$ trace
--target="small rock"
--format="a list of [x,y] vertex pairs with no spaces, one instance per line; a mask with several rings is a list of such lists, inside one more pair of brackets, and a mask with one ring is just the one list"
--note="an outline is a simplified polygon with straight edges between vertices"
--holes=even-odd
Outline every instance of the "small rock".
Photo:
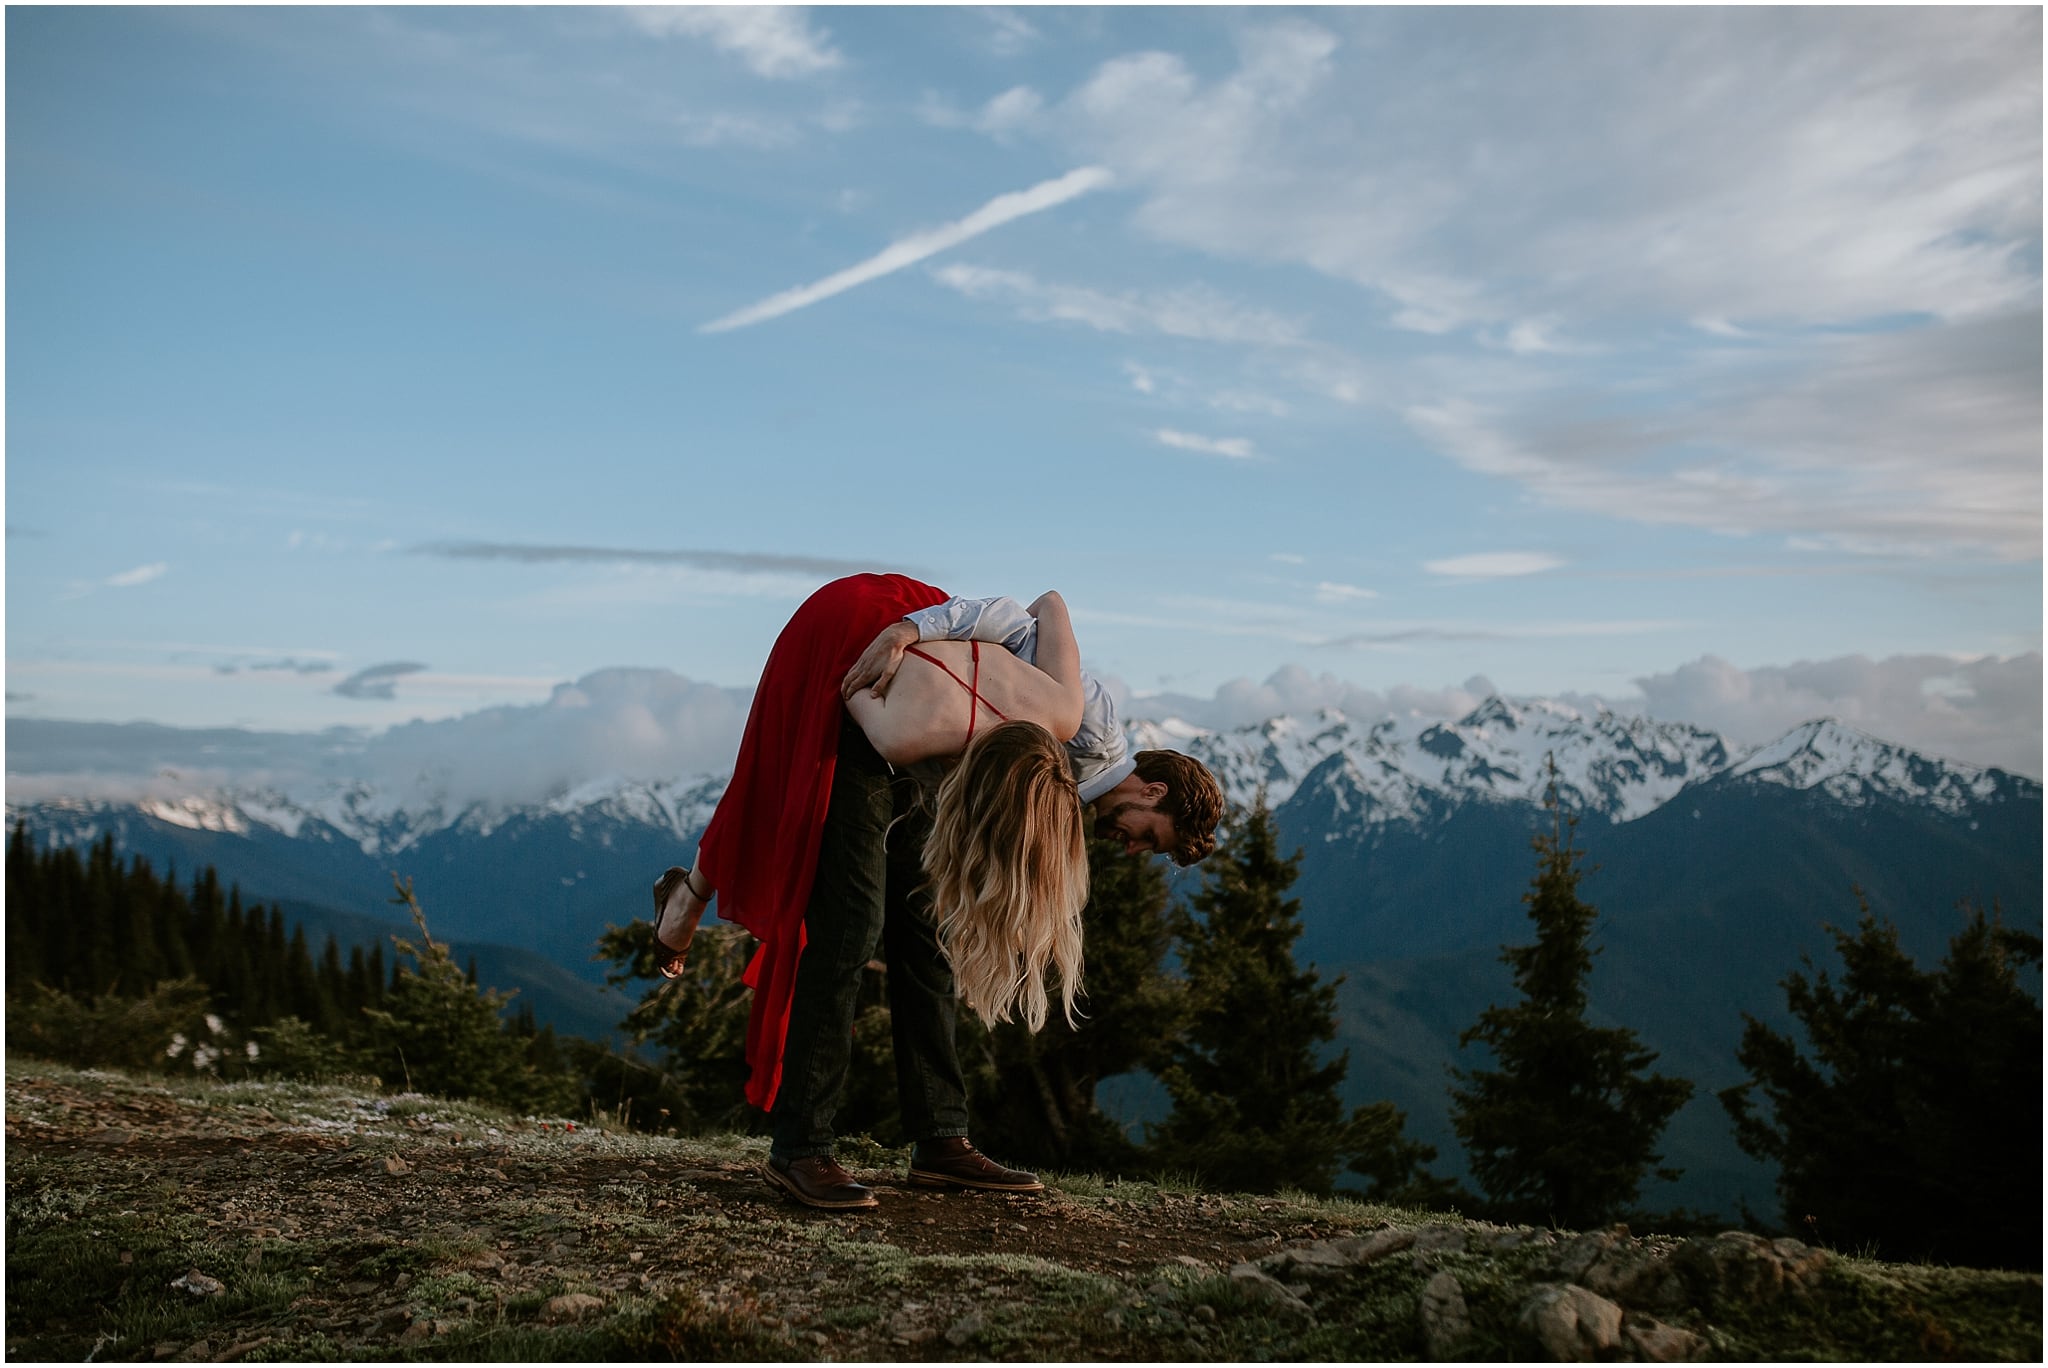
[[1411,1246],[1411,1257],[1416,1267],[1421,1268],[1432,1262],[1437,1255],[1463,1253],[1467,1246],[1466,1232],[1462,1228],[1432,1225],[1417,1231]]
[[1803,1294],[1830,1262],[1830,1255],[1790,1239],[1768,1241],[1747,1232],[1729,1230],[1710,1238],[1690,1238],[1669,1257],[1673,1274],[1684,1280],[1694,1301],[1710,1306],[1718,1304],[1769,1304],[1788,1294]]
[[90,1132],[81,1138],[83,1143],[116,1146],[128,1144],[135,1138],[134,1132],[125,1129],[107,1128]]
[[1416,1232],[1389,1227],[1361,1238],[1355,1254],[1355,1262],[1361,1265],[1371,1263],[1390,1254],[1409,1248],[1415,1242]]
[[1287,1310],[1310,1315],[1314,1314],[1308,1304],[1276,1279],[1253,1264],[1248,1262],[1234,1265],[1228,1274],[1232,1282],[1241,1291]]
[[1521,1327],[1533,1333],[1555,1362],[1594,1361],[1618,1344],[1623,1313],[1620,1307],[1578,1285],[1539,1284],[1524,1305],[1519,1321]]
[[1549,1261],[1549,1266],[1564,1282],[1577,1282],[1595,1264],[1615,1248],[1619,1241],[1613,1233],[1606,1231],[1596,1231],[1577,1235],[1567,1242]]
[[1189,1310],[1189,1316],[1195,1321],[1202,1324],[1213,1324],[1217,1318],[1217,1314],[1213,1306],[1206,1303],[1198,1303]]
[[194,1268],[169,1284],[171,1288],[185,1290],[197,1296],[215,1296],[224,1293],[224,1284]]
[[642,1262],[645,1257],[645,1253],[639,1250],[629,1251],[628,1258],[629,1263],[637,1264]]
[[1431,1358],[1437,1361],[1452,1361],[1461,1357],[1460,1352],[1472,1329],[1469,1313],[1458,1279],[1448,1271],[1439,1271],[1425,1284],[1420,1297],[1418,1312],[1424,1336]]
[[1187,1267],[1205,1272],[1210,1271],[1211,1265],[1205,1261],[1186,1254],[1182,1254],[1175,1257],[1175,1262]]
[[1306,1271],[1329,1271],[1350,1267],[1356,1263],[1361,1241],[1352,1239],[1321,1241],[1282,1250],[1256,1261],[1261,1267]]
[[386,1157],[383,1162],[384,1172],[389,1175],[403,1175],[410,1172],[410,1165],[399,1156],[393,1155]]
[[543,1318],[551,1323],[579,1319],[586,1314],[603,1306],[602,1299],[587,1293],[569,1293],[550,1298],[543,1311]]
[[1697,1361],[1704,1354],[1705,1344],[1697,1335],[1646,1316],[1630,1314],[1624,1323],[1624,1335],[1634,1350],[1633,1357],[1639,1361],[1665,1363]]
[[963,1347],[983,1333],[986,1327],[985,1322],[980,1315],[971,1313],[956,1321],[945,1332],[945,1338],[948,1343],[956,1348]]

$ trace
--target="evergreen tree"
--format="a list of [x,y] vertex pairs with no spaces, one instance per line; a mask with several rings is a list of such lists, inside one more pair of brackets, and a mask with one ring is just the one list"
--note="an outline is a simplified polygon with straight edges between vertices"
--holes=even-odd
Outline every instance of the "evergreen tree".
[[2041,1268],[2042,1010],[2037,995],[2042,941],[1974,908],[1937,970],[1923,971],[1900,949],[1896,928],[1873,917],[1866,905],[1854,934],[1830,927],[1843,968],[1839,983],[1810,965],[1783,980],[1789,1008],[1804,1028],[1812,1059],[1790,1038],[1747,1016],[1738,1058],[1752,1079],[1719,1094],[1745,1152],[1778,1165],[1783,1221],[1796,1232],[1847,1249],[1874,1249],[1890,1259],[1932,1259],[1979,1266]]
[[1162,1080],[1172,1100],[1173,1112],[1150,1136],[1155,1157],[1164,1167],[1195,1171],[1210,1185],[1231,1190],[1272,1192],[1286,1187],[1327,1194],[1347,1162],[1391,1189],[1409,1186],[1422,1159],[1434,1153],[1423,1146],[1391,1147],[1386,1143],[1390,1111],[1398,1137],[1399,1113],[1383,1105],[1347,1115],[1338,1094],[1349,1056],[1320,1061],[1321,1048],[1336,1036],[1335,988],[1294,964],[1293,947],[1301,932],[1298,901],[1283,896],[1297,875],[1301,854],[1282,859],[1263,792],[1224,845],[1204,865],[1204,885],[1175,920],[1191,1015],[1186,1033],[1169,1047]]
[[10,995],[43,978],[46,943],[39,864],[25,824],[18,821],[9,839],[5,868],[5,983]]
[[393,936],[400,964],[386,1005],[367,1011],[372,1064],[388,1083],[402,1078],[408,1088],[453,1097],[472,1097],[516,1108],[555,1112],[576,1103],[574,1083],[566,1075],[542,1076],[525,1062],[526,1041],[507,1029],[499,1014],[513,994],[471,986],[444,943],[434,941],[409,881],[394,880],[397,902],[407,907],[420,933],[420,944]]
[[987,1031],[971,1018],[961,1023],[959,1051],[970,1072],[971,1112],[986,1130],[1002,1136],[1005,1159],[1102,1172],[1132,1171],[1146,1166],[1141,1152],[1096,1105],[1095,1090],[1103,1079],[1141,1068],[1157,1068],[1186,1020],[1185,987],[1164,968],[1173,930],[1166,880],[1156,861],[1130,858],[1118,844],[1096,841],[1089,844],[1090,901],[1083,913],[1085,969],[1076,1026],[1056,1014],[1037,1035],[1015,1022]]
[[[1559,822],[1554,786],[1546,804],[1553,813],[1552,831],[1533,840],[1538,869],[1525,900],[1536,938],[1531,945],[1503,947],[1502,957],[1523,997],[1513,1007],[1490,1006],[1460,1038],[1461,1047],[1480,1042],[1493,1052],[1495,1070],[1452,1071],[1465,1086],[1452,1088],[1452,1118],[1475,1176],[1497,1218],[1585,1229],[1608,1222],[1635,1202],[1643,1177],[1661,1157],[1653,1151],[1666,1124],[1694,1091],[1690,1081],[1643,1073],[1656,1059],[1629,1028],[1598,1028],[1587,1021],[1587,983],[1595,951],[1589,944],[1598,912],[1578,897],[1580,855],[1570,837],[1576,822]],[[1676,1170],[1656,1169],[1658,1177],[1676,1178]]]

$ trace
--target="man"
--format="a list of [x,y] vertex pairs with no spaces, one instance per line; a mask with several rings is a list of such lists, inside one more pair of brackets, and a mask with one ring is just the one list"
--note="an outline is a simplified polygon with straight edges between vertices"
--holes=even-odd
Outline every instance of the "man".
[[[829,1210],[872,1207],[876,1199],[832,1158],[833,1121],[849,1065],[859,976],[880,942],[886,953],[900,1104],[905,1128],[915,1139],[909,1177],[913,1185],[1026,1193],[1044,1190],[1036,1176],[988,1160],[967,1138],[966,1087],[955,1049],[957,1010],[952,974],[938,945],[918,859],[931,825],[908,778],[892,771],[850,719],[843,727],[817,870],[805,916],[806,942],[794,985],[779,1088],[771,1112],[773,1139],[764,1177],[800,1202]],[[1223,805],[1221,787],[1201,763],[1171,750],[1130,754],[1110,696],[1097,679],[1084,675],[1082,726],[1065,746],[1083,802],[1094,804],[1096,835],[1120,841],[1129,855],[1162,853],[1187,866],[1210,854]],[[908,647],[926,640],[974,640],[998,644],[1028,663],[1035,661],[1038,621],[1014,599],[951,600],[907,614],[878,633],[841,682],[842,700],[865,688],[884,695]]]

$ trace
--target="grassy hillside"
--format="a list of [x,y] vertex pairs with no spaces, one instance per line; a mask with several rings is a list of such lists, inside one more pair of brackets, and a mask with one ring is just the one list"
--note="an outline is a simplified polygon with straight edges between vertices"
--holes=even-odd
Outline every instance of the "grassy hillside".
[[259,1361],[361,1359],[1345,1360],[1514,1358],[2039,1360],[2042,1281],[2031,1275],[1883,1264],[1740,1235],[1694,1240],[1495,1227],[1447,1215],[1296,1197],[1258,1198],[1055,1174],[1044,1198],[921,1192],[901,1183],[904,1155],[854,1143],[843,1157],[879,1190],[880,1210],[834,1216],[789,1205],[758,1180],[762,1140],[657,1138],[412,1096],[385,1098],[339,1086],[169,1080],[7,1061],[7,1354],[14,1359]]

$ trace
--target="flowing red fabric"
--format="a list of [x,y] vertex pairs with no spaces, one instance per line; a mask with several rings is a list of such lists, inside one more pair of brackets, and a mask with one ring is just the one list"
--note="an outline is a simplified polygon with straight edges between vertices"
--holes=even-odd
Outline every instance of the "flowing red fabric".
[[843,709],[839,688],[845,673],[884,626],[912,612],[946,601],[948,593],[895,574],[861,574],[830,582],[805,601],[779,635],[765,664],[741,741],[734,774],[699,844],[697,867],[716,891],[720,919],[740,924],[761,942],[744,976],[754,993],[747,1031],[747,1100],[766,1111],[777,1093],[797,966],[804,943],[803,918],[812,888],[832,788]]

